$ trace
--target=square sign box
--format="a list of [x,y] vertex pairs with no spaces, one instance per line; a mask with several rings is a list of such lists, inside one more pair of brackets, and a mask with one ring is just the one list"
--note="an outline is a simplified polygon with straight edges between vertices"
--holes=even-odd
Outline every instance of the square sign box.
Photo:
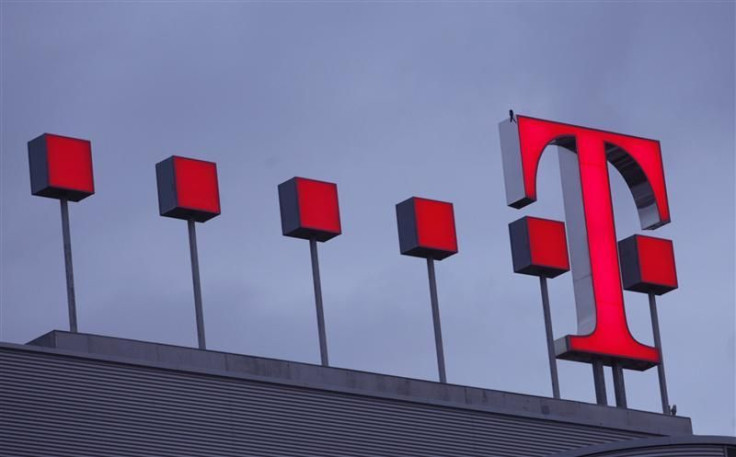
[[156,169],[160,215],[174,218],[204,222],[220,214],[220,202],[216,163],[177,156],[173,156],[155,165]]
[[287,236],[324,242],[341,234],[341,227],[337,188],[337,184],[298,177],[294,177],[278,186],[280,209],[283,235]]
[[32,195],[61,199],[64,198],[76,202],[94,194],[94,184],[90,141],[46,133],[28,142],[29,160]]
[[452,203],[413,197],[396,205],[400,248],[401,254],[406,255],[441,260],[458,252],[458,247],[454,217],[454,211]]
[[549,278],[553,278],[570,270],[564,223],[559,221],[530,217],[524,217],[509,224],[509,228],[514,272],[524,274]]
[[619,255],[622,274],[623,286],[625,290],[661,295],[677,288],[678,285],[672,241],[648,236],[634,235],[619,242]]

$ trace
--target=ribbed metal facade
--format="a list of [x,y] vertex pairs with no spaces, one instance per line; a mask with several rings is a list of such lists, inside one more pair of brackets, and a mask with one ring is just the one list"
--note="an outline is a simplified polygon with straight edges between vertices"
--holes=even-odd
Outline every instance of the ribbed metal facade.
[[[139,456],[262,456],[444,456],[544,456],[597,444],[655,436],[650,430],[669,426],[660,424],[657,415],[643,416],[642,431],[595,426],[572,421],[536,419],[521,411],[519,415],[493,413],[472,408],[444,406],[435,402],[404,400],[378,395],[349,393],[330,387],[322,389],[296,379],[284,384],[264,377],[249,379],[219,371],[210,372],[137,362],[134,357],[116,360],[55,349],[42,350],[7,344],[0,346],[0,456]],[[341,374],[353,385],[360,385],[362,376],[377,376],[343,369]],[[673,420],[670,428],[680,434],[690,423],[662,417]]]
[[605,453],[593,454],[597,457],[611,456],[620,457],[712,457],[722,457],[726,456],[724,446],[693,445],[695,446],[681,446],[677,448],[666,447],[660,448],[655,448],[637,449],[622,451],[613,451]]
[[736,438],[720,436],[701,436],[687,435],[685,436],[643,439],[624,442],[611,443],[565,452],[556,457],[736,457]]

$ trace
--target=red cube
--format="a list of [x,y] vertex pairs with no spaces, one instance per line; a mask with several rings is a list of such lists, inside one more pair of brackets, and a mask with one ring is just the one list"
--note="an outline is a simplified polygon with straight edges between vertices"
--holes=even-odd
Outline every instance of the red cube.
[[511,243],[513,266],[515,273],[551,278],[561,275],[570,270],[565,230],[565,226],[563,222],[532,217],[524,217],[509,224],[509,230]]
[[678,288],[678,284],[674,257],[673,242],[669,240],[639,235],[634,235],[619,242],[619,253],[623,285],[625,290],[661,295]]
[[282,235],[305,239],[313,239],[323,242],[342,234],[337,189],[337,185],[333,183],[298,177],[294,177],[278,186],[282,228]]
[[172,156],[156,165],[160,216],[203,222],[221,214],[216,163],[177,156]]
[[412,197],[396,205],[397,219],[401,254],[441,260],[458,252],[458,248],[454,216],[454,211],[452,203],[421,198]]
[[46,133],[28,142],[29,159],[32,194],[34,195],[60,199],[65,198],[71,201],[79,201],[94,194],[94,184],[90,141],[86,140],[50,134]]

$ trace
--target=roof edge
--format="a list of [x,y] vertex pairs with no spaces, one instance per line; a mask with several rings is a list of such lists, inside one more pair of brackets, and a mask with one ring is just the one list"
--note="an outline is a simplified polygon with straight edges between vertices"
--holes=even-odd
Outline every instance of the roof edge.
[[105,336],[53,330],[26,344],[0,343],[0,350],[28,351],[67,357],[224,377],[387,399],[513,416],[630,431],[663,436],[692,435],[692,427],[690,418],[629,409],[625,409],[569,400],[557,400],[552,398],[457,385],[335,367],[325,367],[313,364],[207,350]]

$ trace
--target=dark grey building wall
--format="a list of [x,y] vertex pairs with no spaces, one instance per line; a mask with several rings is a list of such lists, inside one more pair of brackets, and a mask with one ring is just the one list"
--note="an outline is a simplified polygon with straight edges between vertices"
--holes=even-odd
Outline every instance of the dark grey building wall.
[[690,419],[510,393],[289,362],[95,336],[54,332],[34,342],[39,346],[0,344],[0,456],[229,456],[543,456],[594,445],[648,437],[691,434]]

